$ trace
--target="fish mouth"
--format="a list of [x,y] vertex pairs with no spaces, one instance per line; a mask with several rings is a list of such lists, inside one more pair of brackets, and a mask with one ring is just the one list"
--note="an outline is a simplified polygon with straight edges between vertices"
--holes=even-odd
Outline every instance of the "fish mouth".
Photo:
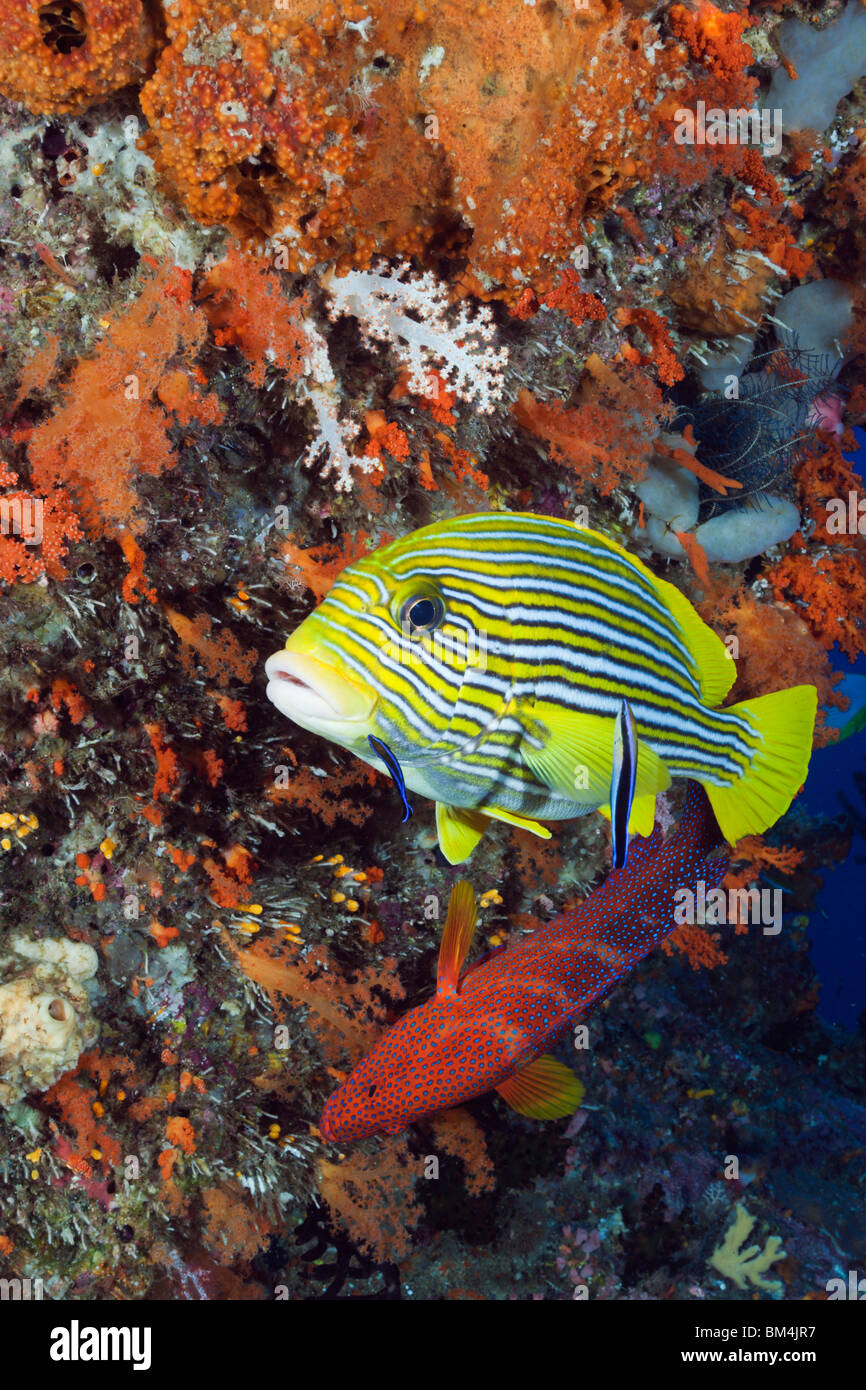
[[268,681],[266,695],[282,714],[298,723],[334,724],[361,723],[370,717],[375,704],[375,697],[326,664],[308,655],[284,649],[269,657],[264,667]]

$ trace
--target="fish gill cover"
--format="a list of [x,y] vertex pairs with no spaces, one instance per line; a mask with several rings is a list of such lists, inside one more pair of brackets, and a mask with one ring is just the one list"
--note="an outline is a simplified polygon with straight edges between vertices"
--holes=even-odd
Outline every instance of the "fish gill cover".
[[[860,0],[650,3],[646,0],[430,0],[173,0],[6,0],[0,32],[0,1278],[39,1281],[51,1300],[278,1299],[826,1300],[863,1258],[866,1036],[862,948],[850,948],[855,1000],[845,1027],[824,1023],[809,941],[823,930],[816,900],[828,866],[852,863],[866,817],[862,789],[807,805],[797,794],[808,767],[845,728],[844,670],[866,657],[866,507],[853,430],[866,422],[866,58]],[[500,1093],[436,1077],[451,1109],[417,1106],[417,1122],[340,1145],[320,1120],[328,1100],[431,992],[457,874],[474,886],[477,932],[446,930],[442,974],[459,1002],[463,979],[499,978],[558,922],[594,912],[622,873],[655,903],[653,867],[683,833],[684,797],[727,783],[728,868],[666,881],[650,954],[586,1017],[582,995],[539,1059],[515,1049]],[[596,546],[594,565],[561,574],[490,539],[519,512]],[[612,771],[614,719],[625,701],[635,719],[637,780],[624,811]],[[462,524],[467,556],[432,570],[416,532]],[[481,1016],[484,1047],[515,1039],[509,1011]],[[610,806],[631,843],[627,866],[611,873]],[[542,651],[541,607],[559,605],[556,638]],[[375,553],[395,544],[406,568],[394,581]],[[619,950],[616,924],[591,944],[609,964]],[[850,767],[862,756],[862,732],[851,726]],[[803,121],[831,101],[826,126]]]

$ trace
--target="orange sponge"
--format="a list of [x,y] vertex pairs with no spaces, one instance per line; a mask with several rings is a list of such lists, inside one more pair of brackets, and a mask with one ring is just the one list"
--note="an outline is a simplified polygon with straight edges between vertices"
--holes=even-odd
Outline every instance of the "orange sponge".
[[141,0],[6,0],[3,23],[0,29],[0,93],[25,105],[33,114],[78,113],[122,87],[143,81],[150,70],[155,38],[149,12]]

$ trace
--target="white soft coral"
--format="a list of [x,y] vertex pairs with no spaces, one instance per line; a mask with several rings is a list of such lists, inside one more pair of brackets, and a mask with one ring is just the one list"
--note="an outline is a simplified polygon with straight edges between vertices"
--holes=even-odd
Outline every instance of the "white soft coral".
[[367,342],[377,341],[389,344],[410,372],[409,388],[422,394],[428,392],[431,371],[435,368],[446,387],[463,400],[476,403],[481,412],[490,413],[504,392],[504,372],[508,359],[507,350],[488,346],[495,333],[490,310],[486,306],[471,314],[465,305],[451,315],[446,291],[430,272],[414,275],[405,263],[392,272],[388,266],[380,264],[372,272],[352,271],[341,277],[330,271],[322,281],[331,301],[331,319],[350,314],[357,319]]
[[[495,331],[490,310],[486,306],[472,313],[464,306],[452,312],[445,289],[430,272],[414,275],[405,263],[393,271],[382,263],[370,272],[352,271],[342,277],[329,270],[321,282],[329,297],[331,321],[347,314],[356,318],[366,342],[387,343],[408,370],[410,390],[429,397],[438,385],[434,369],[445,388],[489,414],[503,394],[508,352],[489,345]],[[320,477],[334,477],[337,492],[352,489],[354,469],[369,471],[377,466],[378,459],[354,455],[350,449],[361,428],[355,420],[340,416],[340,388],[330,359],[327,339],[309,317],[302,322],[309,348],[302,378],[298,384],[298,395],[313,407],[317,431],[302,460],[308,468],[321,462]]]
[[334,475],[336,491],[350,491],[353,484],[352,467],[360,467],[363,472],[373,467],[375,460],[354,457],[350,452],[350,446],[360,430],[358,423],[350,419],[341,419],[339,415],[339,391],[331,363],[326,340],[311,319],[304,319],[303,324],[309,347],[304,377],[299,384],[299,396],[311,402],[316,418],[316,435],[302,458],[305,466],[311,467],[325,455],[320,476]]

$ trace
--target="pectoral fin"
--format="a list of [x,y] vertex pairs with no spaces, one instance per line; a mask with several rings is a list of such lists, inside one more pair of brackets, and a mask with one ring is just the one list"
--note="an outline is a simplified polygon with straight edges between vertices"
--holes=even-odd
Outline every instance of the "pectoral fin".
[[448,806],[442,803],[436,803],[436,821],[439,845],[443,855],[450,864],[458,864],[464,862],[471,854],[482,837],[489,823],[489,816],[479,811]]
[[[634,798],[628,824],[628,834],[633,835],[649,836],[653,830],[655,818],[655,794]],[[611,815],[610,804],[598,807],[599,812],[609,820]]]
[[531,1118],[554,1119],[573,1114],[581,1102],[586,1089],[573,1072],[550,1054],[544,1054],[518,1071],[495,1089],[515,1111]]
[[635,795],[635,801],[642,798],[653,799],[658,793],[667,789],[671,781],[670,772],[658,754],[644,741],[640,740],[638,744],[638,756]]
[[[609,803],[613,757],[614,718],[567,710],[554,704],[537,702],[522,718],[527,731],[521,743],[521,756],[538,780],[555,792],[572,800],[604,805]],[[639,740],[635,793],[635,800],[658,793],[670,784],[670,775],[662,760],[643,740]]]
[[613,720],[574,712],[552,704],[537,702],[524,720],[527,729],[520,747],[522,759],[538,780],[555,792],[574,801],[597,802],[608,799],[612,757]]

